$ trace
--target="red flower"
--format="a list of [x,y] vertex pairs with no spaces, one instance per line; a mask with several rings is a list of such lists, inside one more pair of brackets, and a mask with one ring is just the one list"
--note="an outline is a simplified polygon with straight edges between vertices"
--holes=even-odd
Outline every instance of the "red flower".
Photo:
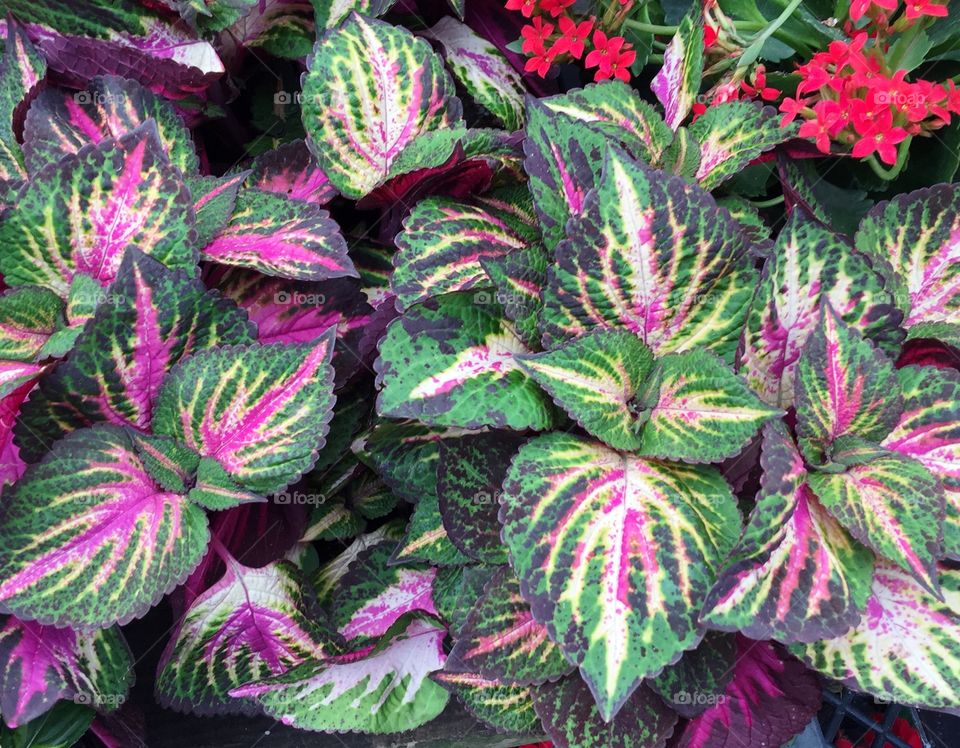
[[807,103],[802,98],[784,98],[780,105],[780,111],[785,114],[781,121],[781,127],[787,127],[807,107]]
[[772,101],[778,98],[781,92],[777,89],[766,86],[765,69],[763,65],[759,65],[755,70],[752,80],[752,85],[743,80],[741,83],[741,89],[749,96],[757,96],[766,101]]
[[615,36],[608,39],[604,31],[596,30],[593,35],[592,40],[595,48],[586,57],[585,62],[586,68],[598,67],[595,77],[595,81],[601,81],[613,77],[629,82],[630,77],[629,68],[636,58],[636,53],[623,37]]
[[521,30],[521,36],[523,37],[522,50],[525,54],[538,54],[542,53],[554,29],[554,24],[544,23],[543,18],[538,16],[532,19],[532,25],[525,25]]
[[536,10],[537,0],[507,0],[506,5],[506,10],[519,10],[525,18],[530,18]]
[[876,152],[884,163],[891,165],[895,164],[897,159],[897,145],[907,138],[908,134],[904,127],[892,127],[892,114],[888,108],[884,113],[877,117],[872,130],[872,134],[866,135],[855,144],[852,150],[852,155],[857,158],[864,158]]
[[550,50],[541,52],[529,58],[525,65],[525,72],[535,72],[541,77],[545,77],[554,62],[556,54],[552,47]]
[[559,19],[559,27],[561,36],[557,43],[559,53],[568,53],[579,60],[583,55],[586,42],[593,27],[593,19],[578,23],[566,16]]
[[857,21],[865,15],[871,10],[871,6],[876,6],[881,9],[891,11],[896,10],[898,5],[898,0],[851,0],[849,16],[852,20]]
[[565,9],[574,3],[574,0],[540,0],[540,6],[541,10],[548,13],[553,17],[557,17],[562,15]]
[[949,14],[946,5],[941,5],[930,0],[912,0],[912,2],[908,2],[906,6],[906,15],[908,19],[917,19],[923,16],[945,17]]
[[718,30],[708,24],[704,26],[704,48],[708,49],[715,44],[718,38]]

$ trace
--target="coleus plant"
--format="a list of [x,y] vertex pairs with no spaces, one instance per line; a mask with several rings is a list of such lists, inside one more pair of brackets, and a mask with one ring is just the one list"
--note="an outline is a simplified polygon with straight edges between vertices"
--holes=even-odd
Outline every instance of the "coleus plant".
[[[0,713],[7,732],[26,742],[44,716],[62,721],[65,746],[88,728],[109,746],[125,712],[135,662],[123,630],[159,605],[174,615],[152,685],[161,706],[202,716],[266,714],[294,728],[324,732],[404,733],[440,716],[455,698],[478,722],[523,741],[546,736],[558,747],[784,745],[818,713],[824,677],[887,700],[945,710],[960,706],[960,466],[957,261],[960,187],[938,183],[877,203],[851,228],[838,226],[819,180],[790,157],[807,154],[773,106],[765,70],[752,67],[781,29],[807,28],[790,54],[811,53],[804,81],[826,65],[809,13],[759,24],[748,44],[721,4],[698,5],[673,28],[649,23],[666,9],[611,3],[586,61],[603,82],[536,99],[503,38],[482,30],[463,4],[401,26],[390,3],[305,11],[303,3],[187,2],[98,6],[104,21],[88,24],[65,2],[14,5],[0,72],[0,268],[6,288],[0,298]],[[232,66],[248,47],[305,62],[301,96],[303,136],[213,173],[192,122],[212,70],[208,37]],[[648,103],[630,83],[631,48],[606,34],[621,29],[671,36]],[[938,4],[915,4],[895,18],[884,3],[854,4],[843,12],[880,35],[922,31]],[[558,20],[570,59],[586,54],[584,22],[562,1],[542,8]],[[772,213],[749,181],[771,182],[774,162],[786,210]],[[65,63],[89,49],[110,49],[96,70]],[[697,108],[706,82],[743,91]],[[523,52],[539,52],[551,33],[541,20]],[[743,61],[729,76],[715,65],[718,49]],[[158,39],[185,41],[173,57]]]

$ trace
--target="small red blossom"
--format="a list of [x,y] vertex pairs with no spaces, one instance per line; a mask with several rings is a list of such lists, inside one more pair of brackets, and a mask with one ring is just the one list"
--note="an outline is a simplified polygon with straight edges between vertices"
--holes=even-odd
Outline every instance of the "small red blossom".
[[924,16],[941,17],[945,17],[949,14],[946,5],[942,5],[931,0],[913,0],[906,4],[906,16],[908,19],[915,20]]
[[550,50],[541,52],[530,57],[525,64],[525,72],[535,72],[541,77],[546,77],[550,68],[554,63],[556,55],[552,47]]
[[629,68],[636,58],[636,53],[623,37],[618,36],[608,37],[602,30],[596,30],[592,38],[594,49],[586,55],[585,64],[587,68],[598,67],[595,77],[595,81],[601,81],[614,77],[627,82],[630,77]]
[[872,11],[876,13],[876,9],[891,11],[897,10],[898,0],[852,0],[849,13],[851,19],[857,21]]
[[529,19],[537,9],[537,0],[507,0],[506,5],[506,9],[520,11],[523,16]]
[[708,49],[714,45],[718,38],[718,30],[708,24],[704,26],[704,48]]
[[564,13],[565,9],[574,3],[574,0],[540,0],[539,5],[540,9],[555,18],[560,16]]
[[523,39],[522,50],[525,54],[539,54],[543,52],[550,37],[554,30],[554,25],[543,21],[543,18],[538,16],[532,19],[532,24],[524,26],[521,30],[521,35]]
[[562,17],[559,21],[559,27],[561,36],[558,41],[560,53],[570,53],[575,59],[579,59],[584,55],[585,45],[593,28],[593,20],[587,20],[579,23],[567,17]]

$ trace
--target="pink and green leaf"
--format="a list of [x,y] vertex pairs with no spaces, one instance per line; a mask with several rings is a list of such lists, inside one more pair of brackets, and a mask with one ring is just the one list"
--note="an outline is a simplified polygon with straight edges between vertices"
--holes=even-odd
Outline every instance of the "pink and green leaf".
[[660,359],[644,385],[630,403],[637,420],[639,433],[639,451],[649,457],[695,463],[718,462],[735,455],[751,440],[764,423],[784,413],[764,403],[747,386],[743,379],[717,356],[705,349],[665,355]]
[[868,213],[861,223],[855,238],[856,248],[867,255],[885,273],[893,303],[904,313],[904,326],[909,327],[922,323],[960,323],[960,197],[957,185],[941,184],[897,196],[892,201],[880,203]]
[[704,633],[697,618],[721,561],[733,547],[740,533],[740,516],[729,486],[713,468],[666,463],[623,454],[578,436],[554,433],[537,437],[523,446],[511,465],[501,501],[502,537],[533,613],[587,680],[605,719],[612,718],[644,678],[652,677],[696,646]]
[[903,412],[899,421],[881,444],[888,449],[918,461],[940,480],[944,488],[946,499],[946,516],[944,524],[943,551],[952,558],[960,558],[960,374],[953,370],[928,367],[908,366],[898,370],[899,385],[903,399]]
[[17,437],[25,458],[35,462],[57,439],[79,428],[101,422],[128,425],[146,432],[153,418],[153,408],[166,374],[178,363],[197,352],[218,346],[252,342],[252,327],[242,311],[183,272],[168,269],[149,256],[133,250],[125,256],[115,281],[97,308],[91,325],[77,338],[71,357],[43,379],[23,411]]
[[126,250],[136,247],[169,267],[191,270],[198,256],[192,246],[194,217],[189,193],[178,171],[170,168],[162,149],[156,125],[152,120],[120,138],[89,145],[38,171],[25,186],[18,197],[17,209],[0,227],[0,242],[5,247],[0,266],[8,285],[33,283],[47,287],[65,299],[75,276],[87,275],[105,287],[115,278]]
[[331,359],[334,341],[333,329],[314,342],[287,346],[276,344],[225,347],[199,352],[174,368],[165,378],[155,405],[152,425],[155,432],[173,437],[202,456],[214,458],[241,488],[264,495],[284,488],[312,466],[329,427],[334,402]]
[[637,450],[642,444],[639,424],[631,404],[653,367],[653,354],[635,334],[627,331],[601,330],[577,338],[554,350],[520,357],[520,365],[561,407],[589,433],[615,449]]
[[29,173],[34,174],[48,164],[55,163],[67,155],[75,155],[86,145],[99,143],[106,139],[119,139],[152,119],[156,124],[159,141],[171,164],[187,175],[198,171],[199,162],[192,139],[184,123],[170,103],[155,95],[135,81],[112,75],[94,78],[85,91],[71,92],[49,88],[40,94],[30,109],[25,122],[23,149]]
[[205,247],[227,226],[234,211],[239,190],[243,181],[250,172],[240,172],[223,177],[203,176],[188,177],[185,181],[193,199],[196,225],[196,246]]
[[666,668],[657,676],[647,681],[647,685],[660,696],[667,705],[681,716],[688,719],[698,716],[719,700],[733,676],[737,653],[737,639],[735,635],[716,631],[708,631],[696,649],[685,652],[678,662]]
[[31,43],[24,29],[16,23],[7,23],[0,67],[0,181],[20,181],[26,177],[25,161],[18,138],[18,129],[23,123],[26,110],[44,79],[47,68],[45,60]]
[[93,705],[102,711],[112,711],[123,702],[133,681],[133,663],[130,651],[118,627],[113,627],[86,632],[65,628],[56,628],[8,616],[0,629],[0,715],[9,727],[16,728],[45,713],[60,699]]
[[902,410],[902,401],[893,363],[858,332],[843,321],[827,302],[823,307],[820,321],[804,345],[799,358],[796,374],[797,437],[803,447],[808,439],[816,445],[814,449],[827,449],[840,437],[853,436],[878,442],[885,437],[898,421]]
[[731,360],[755,288],[755,273],[742,234],[727,212],[718,208],[711,195],[677,177],[669,177],[635,161],[616,146],[607,149],[600,185],[586,196],[581,216],[568,223],[569,237],[559,245],[544,300],[542,324],[545,343],[552,347],[568,338],[596,329],[625,329],[637,334],[656,355],[703,346]]
[[753,390],[768,404],[786,408],[794,404],[796,368],[801,349],[819,322],[823,303],[828,303],[846,323],[891,352],[898,347],[902,334],[898,329],[900,314],[891,303],[882,278],[862,255],[853,251],[842,237],[794,211],[778,238],[774,249],[766,263],[744,330],[742,351],[739,355],[739,370]]
[[424,40],[418,39],[405,29],[354,13],[338,28],[329,30],[319,39],[308,62],[308,70],[303,83],[303,117],[310,147],[331,183],[347,198],[361,198],[386,181],[394,172],[396,162],[407,147],[420,135],[455,123],[461,119],[461,104],[453,94],[454,87],[439,58]]
[[654,165],[660,165],[673,138],[673,133],[653,107],[642,99],[630,85],[616,79],[594,84],[559,95],[544,98],[540,102],[549,109],[585,123],[592,129],[619,143],[634,156]]
[[732,101],[712,106],[690,126],[690,136],[700,144],[700,156],[698,168],[694,176],[704,189],[712,190],[741,171],[754,159],[794,136],[796,127],[780,127],[780,114],[772,107],[766,107],[754,102],[742,101]]
[[516,685],[533,685],[556,680],[572,671],[576,667],[567,661],[558,645],[551,640],[545,626],[535,620],[528,605],[521,595],[520,584],[509,567],[500,567],[489,580],[484,592],[471,611],[464,625],[458,632],[444,668],[445,672],[473,673],[505,684]]
[[703,75],[704,39],[703,15],[699,12],[685,15],[663,54],[663,64],[651,83],[651,89],[664,107],[666,124],[672,130],[676,130],[691,112],[701,85]]
[[102,627],[114,622],[124,623],[142,614],[187,577],[204,555],[209,534],[205,514],[181,495],[165,491],[151,479],[126,430],[107,424],[72,433],[55,444],[44,460],[28,469],[4,503],[0,535],[0,603],[14,614],[47,624]]
[[281,674],[302,663],[339,653],[334,630],[325,630],[323,621],[310,612],[297,569],[289,561],[281,561],[259,568],[246,567],[231,560],[222,579],[193,601],[172,635],[159,663],[155,688],[158,700],[166,706],[200,715],[250,713],[259,712],[255,704],[229,695],[231,689]]
[[252,268],[269,275],[300,280],[321,280],[358,274],[347,254],[347,246],[338,226],[330,217],[327,211],[314,205],[256,189],[245,189],[238,194],[234,210],[229,222],[202,250],[203,257],[221,264]]
[[[505,316],[513,322],[517,333],[528,348],[535,349],[540,347],[539,319],[542,306],[541,295],[547,281],[547,267],[551,259],[541,245],[534,245],[497,257],[488,257],[481,259],[481,265],[494,288],[493,298],[503,305]],[[481,297],[490,300],[490,292],[480,291]]]
[[533,689],[534,707],[548,736],[557,748],[664,748],[677,723],[677,714],[665,708],[659,698],[645,684],[636,689],[615,716],[610,718],[598,709],[590,688],[578,674],[574,673],[555,683],[546,683]]
[[830,457],[840,466],[849,465],[843,472],[815,472],[808,477],[809,484],[822,504],[857,540],[873,549],[876,553],[903,568],[929,589],[936,591],[936,561],[941,558],[945,504],[944,490],[940,480],[917,460],[883,448],[866,445],[852,447],[848,456],[842,441]]
[[458,547],[451,542],[443,522],[437,494],[436,492],[419,497],[408,524],[405,534],[390,558],[390,564],[427,563],[439,566],[467,564],[472,560],[460,551]]
[[877,568],[865,612],[859,624],[848,632],[835,638],[803,645],[793,645],[791,650],[817,671],[848,686],[894,702],[934,708],[953,708],[960,698],[960,572],[940,566],[937,571],[944,600],[937,599],[907,572],[891,564],[881,563]]
[[553,422],[552,407],[547,397],[521,367],[518,356],[529,353],[496,303],[474,304],[475,295],[461,293],[442,296],[415,306],[390,324],[380,345],[380,356],[375,365],[379,390],[377,410],[382,416],[415,418],[430,425],[476,428],[483,426],[505,427],[516,430],[549,428]]
[[248,186],[264,191],[278,194],[294,199],[318,205],[324,205],[337,195],[337,191],[323,171],[319,167],[304,141],[298,140],[280,146],[259,156],[254,160]]
[[282,675],[234,689],[230,695],[256,698],[266,713],[293,727],[320,732],[360,731],[373,734],[388,734],[408,731],[438,716],[449,701],[449,694],[428,676],[442,667],[445,659],[442,643],[446,630],[431,622],[414,617],[400,634],[389,636],[365,658],[342,663],[317,661],[304,663]]
[[507,130],[513,131],[521,129],[524,123],[524,99],[525,87],[521,76],[493,43],[476,33],[466,25],[448,16],[443,18],[424,33],[425,37],[441,43],[448,68],[473,99],[497,118]]
[[429,297],[453,291],[465,290],[488,282],[482,263],[486,259],[501,257],[538,241],[538,235],[530,209],[529,198],[519,190],[512,190],[501,195],[481,198],[468,202],[433,196],[417,203],[404,222],[404,228],[396,237],[397,253],[392,257],[395,269],[391,279],[391,287],[397,298],[398,309],[402,310]]
[[849,536],[846,530],[829,514],[809,486],[804,462],[784,424],[778,421],[764,427],[761,463],[763,471],[761,489],[740,542],[729,557],[705,603],[701,620],[711,627],[740,632],[755,639],[775,639],[782,642],[811,641],[842,634],[858,622],[868,596],[873,569],[873,554]]

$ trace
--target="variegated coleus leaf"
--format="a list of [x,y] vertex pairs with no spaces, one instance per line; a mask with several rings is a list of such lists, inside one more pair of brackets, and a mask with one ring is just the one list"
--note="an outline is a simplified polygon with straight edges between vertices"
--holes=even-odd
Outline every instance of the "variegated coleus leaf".
[[399,634],[390,633],[362,659],[342,663],[308,662],[274,678],[234,689],[230,695],[255,698],[267,714],[288,725],[301,729],[325,732],[359,731],[376,734],[404,732],[431,720],[442,712],[450,697],[446,690],[429,678],[430,673],[440,669],[445,659],[442,643],[446,631],[435,622],[414,617]]
[[18,138],[18,129],[23,123],[25,108],[34,96],[46,74],[46,62],[30,42],[24,29],[15,23],[8,23],[0,63],[0,182],[18,182],[26,177],[25,161]]
[[45,713],[59,700],[70,700],[91,705],[102,711],[112,711],[122,704],[134,679],[131,653],[117,626],[88,632],[42,625],[33,621],[23,621],[13,616],[0,621],[0,716],[9,727],[16,728]]
[[858,622],[869,592],[873,569],[873,554],[852,538],[821,503],[808,484],[807,469],[784,423],[777,421],[764,426],[761,462],[762,468],[761,489],[743,535],[706,600],[701,618],[709,627],[738,631],[756,639],[775,639],[783,642],[812,641],[842,634]]
[[674,137],[670,129],[653,107],[642,99],[630,85],[618,80],[610,80],[590,85],[580,89],[542,99],[540,103],[550,110],[584,122],[592,129],[619,143],[634,156],[655,165],[660,165]]
[[[551,258],[542,246],[534,245],[497,257],[488,257],[481,259],[481,264],[494,289],[493,298],[502,303],[505,315],[513,322],[517,333],[528,348],[540,348],[539,318],[542,305],[541,293],[547,282],[547,268]],[[482,291],[478,294],[486,294],[486,299],[491,298],[489,293]],[[483,295],[477,301],[484,300]]]
[[37,461],[57,439],[79,428],[101,422],[128,425],[142,431],[149,430],[155,402],[166,374],[180,361],[201,350],[219,346],[253,342],[253,328],[242,311],[183,272],[170,270],[149,256],[135,250],[127,252],[105,302],[98,306],[92,323],[79,335],[69,359],[43,378],[23,410],[16,434],[25,460]]
[[98,143],[109,138],[117,139],[136,129],[152,118],[156,124],[159,141],[171,164],[186,174],[197,172],[199,162],[191,136],[184,123],[171,105],[133,80],[110,75],[95,78],[86,90],[78,92],[50,89],[43,91],[30,108],[25,123],[23,148],[28,170],[32,175],[48,164],[57,162],[66,155],[78,153],[85,145]]
[[439,459],[436,467],[439,508],[444,529],[453,545],[471,559],[490,564],[502,564],[507,562],[506,551],[500,540],[500,527],[498,516],[501,487],[511,460],[523,442],[522,438],[508,432],[491,431],[440,442]]
[[808,478],[810,486],[823,505],[855,538],[910,573],[930,590],[937,591],[936,562],[942,555],[942,543],[945,512],[945,497],[942,483],[918,460],[872,445],[842,438],[831,452],[832,463],[822,472],[811,473]]
[[551,253],[564,237],[568,219],[582,213],[587,192],[595,185],[603,160],[604,149],[610,139],[581,120],[552,110],[544,103],[528,97],[526,101],[527,124],[523,146],[525,157],[523,167],[529,179],[528,185],[539,221],[545,246]]
[[818,671],[851,687],[894,702],[936,708],[954,708],[960,697],[960,572],[941,566],[936,570],[944,600],[937,599],[905,571],[891,564],[878,563],[864,616],[856,627],[836,638],[791,647],[792,651]]
[[319,205],[324,205],[337,195],[337,190],[317,164],[304,141],[296,140],[282,145],[257,157],[253,163],[249,186],[260,190]]
[[311,581],[319,604],[328,607],[340,581],[360,554],[365,550],[379,543],[386,543],[393,549],[402,535],[403,525],[400,520],[391,520],[373,531],[359,535],[337,556],[318,568]]
[[[738,645],[732,678],[721,696],[714,699],[707,710],[687,723],[675,744],[680,748],[741,748],[745,746],[786,746],[816,715],[820,707],[822,688],[819,679],[800,662],[783,652],[772,642],[751,640],[738,635]],[[691,694],[695,698],[704,694]]]
[[9,285],[33,283],[47,287],[65,299],[76,276],[86,275],[105,287],[115,278],[125,251],[134,246],[170,267],[192,269],[198,257],[192,245],[194,216],[189,193],[177,170],[171,169],[162,148],[155,123],[150,121],[118,139],[108,138],[95,145],[89,145],[38,171],[19,193],[16,210],[0,225],[0,242],[6,250],[0,256],[0,269]]
[[245,0],[227,0],[245,6],[244,14],[220,34],[217,40],[217,48],[225,58],[241,58],[247,49],[260,49],[276,57],[284,59],[303,59],[309,52],[315,39],[315,6],[310,0],[266,0],[260,2]]
[[554,420],[549,399],[521,368],[517,356],[531,352],[522,343],[496,302],[475,305],[472,293],[456,293],[428,300],[412,308],[389,325],[380,346],[380,356],[375,364],[379,393],[377,403],[378,413],[391,417],[412,417],[431,425],[477,428],[483,426],[504,427],[516,430],[549,428]]
[[856,248],[866,254],[885,275],[892,302],[904,314],[904,327],[927,323],[960,323],[960,190],[957,185],[942,184],[898,196],[873,208],[862,221],[855,237]]
[[568,238],[557,247],[556,263],[549,268],[550,282],[544,293],[544,308],[541,323],[547,347],[553,347],[564,340],[598,328],[626,329],[637,334],[656,355],[704,346],[731,360],[755,286],[756,277],[743,235],[726,211],[718,209],[711,195],[697,187],[636,162],[615,145],[607,148],[600,184],[586,196],[581,216],[568,222]]
[[0,297],[0,360],[30,362],[40,357],[50,337],[65,324],[63,301],[49,289],[31,285],[6,290]]
[[474,100],[496,117],[508,131],[520,130],[524,124],[524,97],[525,87],[521,76],[493,43],[489,42],[466,25],[447,15],[422,34],[428,38],[439,42],[443,49],[447,65],[455,77]]
[[737,637],[732,634],[715,631],[708,631],[696,649],[687,651],[676,664],[666,667],[660,675],[648,680],[646,684],[662,698],[667,705],[681,716],[689,719],[702,713],[720,698],[733,676],[737,653]]
[[19,454],[19,447],[15,444],[13,436],[13,428],[17,421],[22,404],[35,385],[35,379],[29,379],[8,394],[0,397],[0,498],[9,490],[7,486],[19,480],[26,468],[26,464]]
[[473,673],[505,684],[518,685],[532,685],[556,680],[572,671],[575,666],[569,663],[556,643],[550,639],[545,626],[534,619],[529,606],[521,595],[519,582],[510,567],[500,567],[489,580],[482,595],[471,611],[464,626],[458,631],[453,648],[443,668],[447,672]]
[[387,13],[393,5],[396,0],[316,0],[315,4],[316,10],[316,21],[319,29],[332,29],[340,25],[354,12],[370,18],[377,18]]
[[711,190],[738,173],[754,159],[793,136],[795,127],[780,127],[780,116],[774,107],[765,107],[755,102],[733,101],[712,106],[689,127],[690,134],[700,147],[699,164],[694,176],[704,189]]
[[891,303],[881,276],[873,270],[865,257],[855,252],[843,238],[795,211],[778,237],[775,247],[766,263],[744,330],[742,351],[739,355],[740,371],[752,389],[766,402],[786,409],[794,404],[795,372],[801,349],[819,321],[822,304],[827,301],[846,323],[877,343],[883,349],[894,350],[903,336],[898,327],[901,315]]
[[951,558],[960,558],[960,375],[955,370],[930,367],[908,366],[898,370],[899,387],[903,400],[903,411],[899,421],[881,444],[888,449],[918,461],[940,480],[944,489],[946,501],[946,514],[943,531],[943,550]]
[[453,93],[453,85],[440,59],[424,40],[416,38],[409,31],[353,12],[339,28],[329,30],[319,39],[308,62],[308,71],[303,82],[303,119],[310,147],[317,157],[321,169],[344,196],[355,199],[368,194],[394,174],[395,165],[406,149],[421,135],[459,122],[462,106]]
[[547,683],[533,688],[534,707],[550,739],[557,748],[664,748],[677,722],[676,713],[664,708],[659,698],[645,684],[636,689],[612,719],[598,709],[590,689],[580,676],[574,673],[554,683]]
[[531,687],[506,685],[496,680],[484,678],[478,675],[469,673],[454,673],[445,671],[434,671],[430,677],[456,696],[470,714],[475,718],[501,732],[523,735],[533,735],[541,732],[541,724],[533,705]]
[[328,429],[334,403],[332,357],[335,331],[331,330],[313,342],[286,346],[280,344],[233,346],[199,352],[174,368],[164,381],[155,404],[152,426],[155,433],[170,436],[202,455],[216,461],[240,487],[261,495],[281,490],[313,465]]
[[203,257],[221,264],[252,268],[268,275],[301,280],[321,280],[358,274],[347,254],[347,246],[338,226],[326,210],[302,201],[255,189],[244,189],[238,194],[234,211],[229,222],[202,250]]
[[207,245],[227,226],[234,212],[238,193],[249,172],[240,172],[222,177],[204,176],[189,177],[185,180],[194,202],[196,238],[197,246],[203,247]]
[[764,403],[747,386],[718,356],[706,350],[692,350],[667,355],[658,360],[650,376],[629,404],[637,420],[639,435],[639,451],[646,456],[695,463],[718,462],[739,453],[766,421],[784,413]]
[[643,442],[640,433],[642,426],[633,407],[634,399],[653,367],[653,354],[634,333],[626,331],[601,330],[583,335],[554,350],[520,357],[520,365],[565,411],[591,434],[616,449],[637,450]]
[[432,592],[437,569],[428,567],[387,566],[393,550],[391,543],[379,543],[358,553],[336,585],[330,607],[333,623],[354,650],[373,643],[387,632],[401,616],[414,611],[422,611],[433,615],[437,614]]
[[497,258],[536,243],[539,239],[528,196],[524,188],[513,188],[497,195],[462,201],[441,197],[432,197],[418,202],[403,223],[404,228],[396,237],[397,252],[393,255],[394,270],[390,286],[397,298],[397,307],[401,310],[430,297],[490,283],[481,262],[489,258]]
[[721,562],[739,537],[740,519],[735,500],[725,480],[712,468],[667,463],[624,454],[578,436],[554,433],[537,437],[524,445],[512,462],[501,501],[502,536],[534,616],[580,670],[592,690],[604,719],[610,720],[643,679],[654,675],[698,644],[704,632],[696,619]]
[[281,674],[301,663],[337,654],[340,649],[335,632],[311,611],[303,590],[299,571],[290,561],[279,561],[260,568],[250,568],[228,558],[226,572],[220,580],[193,601],[172,635],[158,665],[155,689],[159,702],[165,706],[202,715],[252,713],[259,711],[253,702],[229,696],[230,689]]
[[151,479],[126,429],[111,425],[102,425],[74,432],[55,444],[43,461],[29,468],[9,496],[5,496],[0,530],[0,606],[16,615],[55,625],[104,626],[114,622],[124,623],[142,614],[188,576],[203,557],[209,535],[205,513],[182,496],[165,490]]
[[797,436],[808,460],[820,464],[833,443],[840,437],[851,436],[878,442],[885,437],[901,417],[902,403],[897,378],[892,362],[857,331],[844,323],[828,302],[822,308],[820,321],[806,342],[801,352],[796,373]]
[[675,131],[691,112],[700,88],[703,74],[704,40],[703,14],[698,10],[685,16],[663,54],[663,64],[651,83],[651,89],[664,107],[666,124]]
[[144,5],[126,0],[89,0],[82,10],[67,0],[8,0],[3,7],[25,24],[29,36],[46,59],[51,70],[72,87],[81,88],[93,77],[108,74],[119,74],[139,81],[153,91],[168,98],[181,99],[192,94],[202,94],[225,70],[212,45],[199,39],[186,25],[171,21]]
[[469,563],[471,559],[460,551],[450,540],[444,526],[437,494],[436,492],[420,497],[412,513],[404,536],[394,551],[390,560],[391,564],[427,563],[440,566]]

